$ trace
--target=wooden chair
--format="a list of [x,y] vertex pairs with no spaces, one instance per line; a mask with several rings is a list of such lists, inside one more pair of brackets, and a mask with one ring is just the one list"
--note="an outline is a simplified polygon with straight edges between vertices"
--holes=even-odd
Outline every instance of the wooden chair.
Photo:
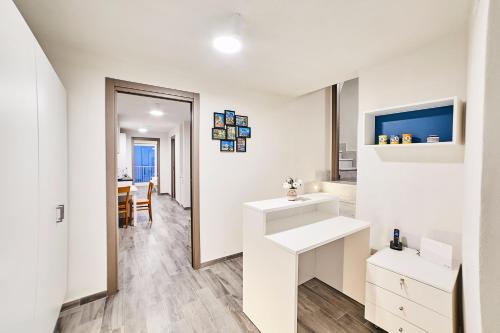
[[150,181],[148,186],[148,190],[147,199],[140,199],[136,200],[136,210],[139,211],[148,210],[149,214],[149,220],[152,226],[153,219],[152,218],[152,203],[151,198],[154,186],[154,183]]
[[130,197],[130,186],[125,186],[127,187],[119,187],[118,189],[118,193],[126,193],[125,200],[121,202],[118,202],[118,210],[119,214],[125,214],[125,228],[129,228],[128,227],[130,216],[130,203],[129,205]]

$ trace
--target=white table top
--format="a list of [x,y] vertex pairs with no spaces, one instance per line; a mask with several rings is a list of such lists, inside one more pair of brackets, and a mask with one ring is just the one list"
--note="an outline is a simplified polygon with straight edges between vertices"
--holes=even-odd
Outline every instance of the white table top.
[[[134,185],[126,185],[120,186],[120,183],[119,185],[118,183],[117,188],[123,187],[130,186],[130,192],[133,193],[138,191],[138,188]],[[125,193],[118,193],[118,195],[125,195]]]
[[345,237],[370,227],[371,223],[343,216],[339,216],[310,224],[304,226],[265,236],[265,237],[279,245],[292,253],[297,255],[303,253],[331,242]]
[[388,248],[384,248],[367,259],[368,263],[381,267],[424,283],[447,292],[452,292],[459,270],[459,265],[456,261],[451,269],[431,262],[417,255],[417,250],[409,248],[403,248],[403,251],[398,251]]
[[326,193],[321,192],[317,193],[305,194],[299,196],[299,198],[295,201],[290,201],[285,197],[278,198],[260,201],[251,202],[245,203],[245,206],[257,210],[267,213],[281,210],[312,205],[321,203],[325,202],[334,201],[338,200],[337,196]]

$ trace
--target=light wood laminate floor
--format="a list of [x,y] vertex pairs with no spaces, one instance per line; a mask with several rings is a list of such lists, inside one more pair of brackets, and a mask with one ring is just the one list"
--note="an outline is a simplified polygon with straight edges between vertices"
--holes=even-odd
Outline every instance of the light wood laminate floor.
[[[119,279],[120,291],[117,295],[85,304],[62,312],[56,327],[56,332],[126,333],[179,332],[259,332],[242,311],[242,257],[229,260],[195,271],[190,267],[190,212],[184,209],[167,196],[158,196],[153,194],[153,213],[154,220],[151,230],[147,224],[147,213],[140,213],[135,227],[127,229],[120,229],[120,272]],[[299,287],[298,332],[380,332],[363,319],[363,306],[318,280],[314,279]]]

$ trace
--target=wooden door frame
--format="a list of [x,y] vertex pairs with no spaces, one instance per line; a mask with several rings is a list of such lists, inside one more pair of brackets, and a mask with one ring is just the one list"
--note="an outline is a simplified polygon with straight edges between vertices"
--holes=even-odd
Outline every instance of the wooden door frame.
[[170,137],[170,154],[171,152],[170,160],[170,164],[171,172],[170,176],[171,182],[171,197],[177,201],[176,196],[177,190],[175,182],[176,171],[175,164],[176,159],[175,154],[176,153],[175,144],[176,139],[175,135],[174,135]]
[[157,187],[157,193],[159,194],[161,193],[160,180],[161,175],[160,172],[160,138],[144,137],[131,137],[131,152],[132,170],[131,175],[132,173],[132,177],[134,180],[134,142],[135,140],[140,141],[151,141],[156,142],[156,165]]
[[106,150],[106,200],[107,212],[106,216],[107,240],[107,294],[112,295],[118,292],[118,217],[116,188],[117,184],[117,130],[118,120],[116,108],[116,94],[123,93],[151,97],[155,97],[190,103],[191,107],[191,212],[191,235],[192,257],[192,266],[195,270],[200,268],[200,209],[199,186],[199,119],[200,99],[199,94],[138,83],[109,78],[105,78],[105,128]]

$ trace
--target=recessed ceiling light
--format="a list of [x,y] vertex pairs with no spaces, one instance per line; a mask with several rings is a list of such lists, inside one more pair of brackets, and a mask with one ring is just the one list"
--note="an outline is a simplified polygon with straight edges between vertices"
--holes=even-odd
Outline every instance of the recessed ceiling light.
[[160,117],[158,116],[163,116],[164,114],[164,112],[160,110],[152,110],[148,113],[150,113],[150,115]]
[[145,128],[140,128],[137,130],[141,133],[146,133],[148,130]]
[[228,54],[233,54],[239,52],[242,48],[242,44],[239,38],[232,36],[226,35],[228,36],[220,36],[214,39],[213,44],[214,48],[220,52]]

